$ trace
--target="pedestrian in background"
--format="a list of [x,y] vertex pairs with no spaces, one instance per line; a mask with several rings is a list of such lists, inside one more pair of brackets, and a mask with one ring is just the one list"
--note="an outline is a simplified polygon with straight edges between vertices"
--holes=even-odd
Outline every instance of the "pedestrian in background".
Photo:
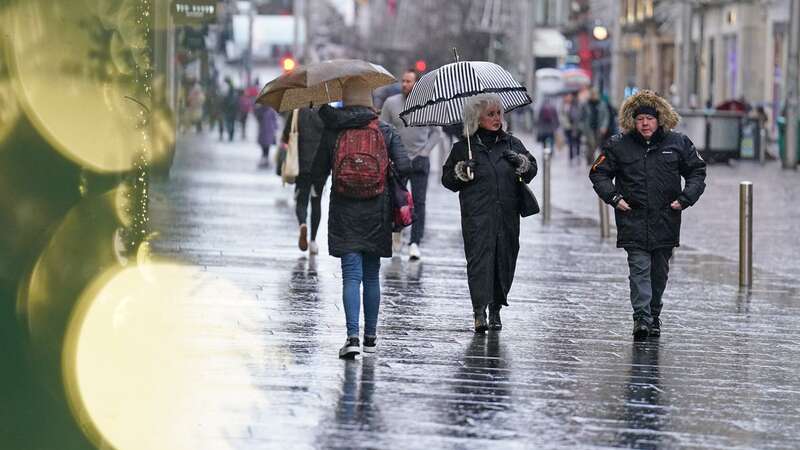
[[[340,358],[352,358],[360,353],[359,319],[362,296],[360,289],[363,285],[364,327],[364,353],[376,352],[377,325],[380,300],[380,257],[391,257],[393,220],[390,191],[387,187],[388,159],[392,162],[400,175],[405,176],[410,172],[411,165],[400,138],[391,126],[380,121],[373,107],[372,92],[366,80],[360,77],[350,77],[343,83],[342,90],[344,107],[340,111],[324,104],[318,113],[326,126],[312,168],[313,179],[323,186],[329,173],[333,172],[328,221],[328,245],[330,255],[341,259],[344,309],[346,318],[347,340],[339,352]],[[363,192],[352,179],[375,181],[375,191]],[[380,163],[375,172],[359,162],[366,155]],[[352,173],[349,169],[362,166],[362,173]],[[374,138],[379,132],[379,140]]]
[[[299,174],[295,181],[295,210],[299,228],[298,248],[302,251],[309,250],[310,254],[317,254],[319,250],[316,242],[316,238],[321,218],[321,196],[324,180],[320,183],[315,183],[312,174],[312,167],[325,126],[318,113],[319,108],[300,108],[297,112]],[[289,114],[284,127],[281,140],[282,145],[288,145],[293,113]],[[307,220],[309,202],[311,206],[311,239],[309,243]]]
[[258,104],[254,106],[254,114],[257,121],[259,133],[257,141],[262,150],[262,155],[259,163],[259,167],[264,168],[269,168],[270,164],[269,156],[271,147],[276,143],[276,137],[278,125],[278,116],[276,111],[269,106]]
[[559,122],[558,112],[551,100],[546,96],[539,110],[536,122],[537,136],[537,140],[543,147],[553,149],[555,142],[555,135],[559,128],[560,123]]
[[191,78],[189,91],[186,99],[188,120],[189,124],[194,126],[197,133],[202,132],[202,124],[204,108],[206,97],[203,89],[199,82],[195,78]]
[[[428,180],[430,169],[430,152],[437,144],[440,138],[440,131],[434,127],[406,127],[399,115],[404,109],[405,100],[411,92],[417,80],[417,75],[415,71],[409,69],[403,74],[401,82],[401,93],[391,96],[384,102],[381,114],[381,120],[394,126],[401,137],[404,146],[411,161],[412,169],[410,177],[411,192],[414,204],[413,218],[409,250],[409,259],[416,260],[421,259],[421,251],[419,247],[424,236],[425,220],[425,210]],[[393,234],[393,251],[400,251],[401,239],[400,231]]]
[[581,106],[581,131],[586,140],[585,157],[588,165],[591,165],[595,158],[595,154],[599,145],[603,144],[603,140],[608,130],[609,111],[606,104],[601,100],[597,89],[593,88],[590,92],[590,98]]
[[222,109],[225,128],[228,135],[229,141],[233,141],[236,120],[239,112],[239,93],[230,77],[225,77],[225,92],[222,103]]
[[254,107],[254,102],[258,95],[258,89],[257,85],[259,81],[256,79],[254,83],[241,90],[239,96],[239,114],[238,119],[240,123],[242,141],[246,139],[246,129],[248,118]]
[[569,155],[569,161],[577,160],[580,156],[581,133],[580,126],[581,110],[577,98],[574,94],[570,93],[565,96],[560,112],[560,123],[567,143]]
[[[529,183],[537,173],[536,160],[525,148],[521,141],[503,130],[503,111],[500,97],[496,94],[480,94],[466,100],[463,109],[463,139],[454,144],[443,168],[442,183],[446,188],[459,194],[462,233],[467,264],[467,275],[474,316],[475,333],[482,333],[489,329],[498,330],[502,328],[500,313],[502,306],[507,306],[507,295],[512,285],[519,248],[519,208],[521,183]],[[472,159],[468,158],[468,139],[471,144]],[[489,311],[488,324],[486,312],[488,306]],[[467,168],[473,173],[470,178]]]
[[[672,130],[678,125],[679,116],[667,101],[651,91],[642,90],[627,99],[620,108],[619,124],[624,133],[615,136],[603,146],[601,153],[590,169],[589,176],[595,190],[602,200],[614,207],[617,227],[617,247],[626,249],[630,275],[630,297],[633,310],[633,335],[636,340],[661,335],[662,296],[666,286],[673,248],[679,246],[681,211],[696,203],[705,189],[706,165],[687,136]],[[681,176],[686,182],[681,187]]]

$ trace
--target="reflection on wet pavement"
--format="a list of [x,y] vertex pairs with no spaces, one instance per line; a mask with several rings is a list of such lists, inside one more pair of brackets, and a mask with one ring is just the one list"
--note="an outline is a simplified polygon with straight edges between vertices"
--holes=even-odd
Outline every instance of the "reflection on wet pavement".
[[[800,325],[800,282],[764,272],[750,292],[739,292],[735,266],[726,259],[687,247],[676,252],[665,297],[663,337],[634,345],[631,338],[625,253],[598,237],[597,223],[556,207],[551,224],[544,226],[538,217],[523,220],[520,258],[508,308],[503,308],[504,331],[474,336],[456,196],[440,188],[432,176],[429,189],[427,230],[421,262],[409,262],[405,256],[382,260],[382,301],[377,355],[346,362],[335,357],[345,335],[339,261],[327,255],[325,221],[320,229],[321,254],[310,258],[297,250],[291,187],[284,188],[272,172],[257,171],[258,150],[248,144],[208,143],[192,136],[182,142],[170,181],[157,184],[153,198],[154,225],[162,238],[152,246],[160,257],[178,258],[226,281],[255,297],[264,314],[254,318],[266,361],[252,369],[255,386],[263,395],[239,399],[233,410],[249,412],[248,432],[230,437],[219,430],[219,439],[237,448],[580,448],[800,448]],[[224,348],[225,336],[212,336],[209,340]],[[238,308],[229,298],[218,299],[227,308]],[[211,437],[206,448],[220,448]]]

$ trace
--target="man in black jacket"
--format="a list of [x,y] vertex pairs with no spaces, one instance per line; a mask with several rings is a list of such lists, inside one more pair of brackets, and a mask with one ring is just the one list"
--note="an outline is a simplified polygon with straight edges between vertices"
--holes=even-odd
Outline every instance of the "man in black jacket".
[[[667,101],[650,91],[641,91],[625,101],[620,109],[619,122],[623,133],[613,137],[602,147],[600,155],[590,169],[590,178],[595,190],[602,200],[616,208],[617,246],[627,251],[634,324],[633,335],[637,339],[660,335],[661,323],[662,295],[666,286],[670,260],[673,248],[679,246],[681,211],[695,204],[705,189],[706,165],[687,136],[670,130],[677,126],[679,117]],[[685,181],[685,186],[681,187],[681,176]]]

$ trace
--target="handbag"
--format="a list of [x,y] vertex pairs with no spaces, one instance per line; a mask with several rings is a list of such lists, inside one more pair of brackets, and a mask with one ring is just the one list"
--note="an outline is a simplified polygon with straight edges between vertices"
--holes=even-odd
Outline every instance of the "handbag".
[[284,184],[293,184],[299,174],[299,154],[298,141],[299,137],[298,128],[298,120],[299,110],[295,109],[292,114],[291,128],[289,134],[285,158],[281,167],[281,176]]
[[519,178],[518,181],[518,191],[519,212],[521,217],[526,217],[540,213],[540,208],[538,202],[531,188]]
[[397,231],[412,224],[413,222],[413,212],[414,206],[412,193],[407,190],[405,183],[401,182],[399,174],[396,171],[394,164],[390,164],[390,180],[391,196],[393,212],[393,230]]

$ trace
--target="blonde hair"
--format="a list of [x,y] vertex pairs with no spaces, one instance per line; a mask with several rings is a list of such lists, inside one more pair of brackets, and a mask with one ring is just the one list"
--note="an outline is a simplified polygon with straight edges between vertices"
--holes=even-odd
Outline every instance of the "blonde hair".
[[497,106],[500,108],[501,118],[503,121],[503,128],[505,128],[505,122],[503,118],[503,110],[502,101],[499,95],[492,93],[487,93],[469,97],[465,100],[462,113],[463,123],[463,133],[465,137],[469,137],[478,130],[481,116],[490,106]]

